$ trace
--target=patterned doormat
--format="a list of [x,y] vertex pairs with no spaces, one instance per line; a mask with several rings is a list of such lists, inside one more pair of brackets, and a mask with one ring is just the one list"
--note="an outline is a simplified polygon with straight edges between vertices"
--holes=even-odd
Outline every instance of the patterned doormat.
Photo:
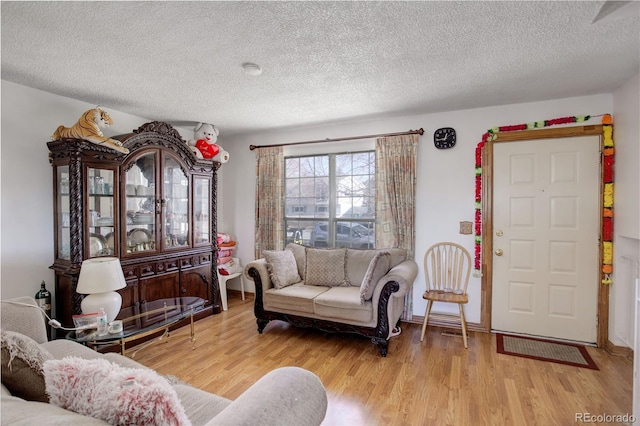
[[527,337],[499,334],[496,335],[497,347],[497,352],[499,353],[545,361],[598,370],[598,367],[589,355],[585,347],[579,345],[562,343],[554,341],[537,339]]

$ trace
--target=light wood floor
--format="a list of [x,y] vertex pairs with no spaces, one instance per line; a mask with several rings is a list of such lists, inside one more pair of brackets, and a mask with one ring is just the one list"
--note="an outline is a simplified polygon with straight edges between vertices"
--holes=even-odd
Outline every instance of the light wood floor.
[[576,424],[576,413],[603,415],[632,414],[632,363],[627,359],[610,355],[603,350],[587,348],[598,367],[599,371],[497,354],[494,334],[470,333],[469,348],[465,351],[461,337],[443,336],[440,329],[429,328],[424,343],[420,342],[420,325],[404,323],[402,334],[391,339],[387,358],[380,357],[377,349],[367,339],[298,329],[282,322],[270,322],[262,335],[257,333],[251,297],[244,301],[234,292],[229,292],[229,310],[196,322],[196,349],[192,351],[188,338],[188,326],[173,332],[170,341],[141,350],[135,359],[163,374],[171,374],[201,389],[234,399],[270,370],[291,365],[302,367],[318,375],[327,389],[329,405],[324,425],[568,425]]

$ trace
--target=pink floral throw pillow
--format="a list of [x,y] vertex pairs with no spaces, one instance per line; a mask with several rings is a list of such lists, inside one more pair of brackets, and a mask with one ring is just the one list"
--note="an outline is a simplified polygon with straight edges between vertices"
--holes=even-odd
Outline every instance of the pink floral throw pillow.
[[43,365],[47,393],[51,403],[74,412],[103,420],[113,425],[190,425],[190,422],[175,391],[166,380],[152,370],[122,367],[105,359],[84,359],[76,357],[66,357],[60,360],[47,360]]

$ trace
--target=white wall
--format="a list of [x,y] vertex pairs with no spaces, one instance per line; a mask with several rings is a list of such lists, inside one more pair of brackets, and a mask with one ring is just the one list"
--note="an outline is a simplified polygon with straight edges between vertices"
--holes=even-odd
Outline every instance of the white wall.
[[614,140],[615,148],[614,185],[614,281],[610,289],[610,303],[617,308],[610,311],[609,322],[609,340],[619,346],[634,347],[634,301],[635,283],[639,273],[638,269],[640,252],[640,170],[640,75],[637,75],[613,93]]
[[640,158],[640,73],[613,93],[613,107],[615,155],[615,234],[636,239],[640,238],[640,209],[639,194],[640,170],[638,166]]
[[[244,263],[253,260],[255,183],[255,153],[249,150],[249,144],[261,145],[410,130],[423,127],[426,134],[420,138],[418,166],[416,212],[418,223],[416,229],[416,253],[419,258],[433,242],[449,240],[461,243],[473,254],[473,236],[458,234],[460,221],[474,221],[474,148],[488,128],[503,125],[518,124],[566,116],[613,113],[613,94],[597,95],[540,102],[420,115],[390,117],[315,127],[297,128],[225,138],[222,130],[221,143],[230,153],[232,167],[222,168],[220,189],[223,194],[219,214],[219,228],[236,236],[238,243],[237,254]],[[436,128],[453,126],[458,134],[458,143],[453,149],[440,151],[433,147],[432,138]],[[467,309],[467,321],[480,322],[480,280],[473,277],[469,286],[470,302]],[[414,314],[423,316],[426,304],[422,298],[424,277],[422,264],[414,288]],[[630,135],[626,135],[616,127],[616,145],[621,146],[628,145],[637,147],[637,131],[629,130]],[[637,169],[635,178],[616,169],[616,181],[630,180],[626,187],[635,186],[637,193],[629,195],[630,202],[638,204],[637,181]],[[613,299],[611,312],[623,311],[629,316],[629,307]],[[338,142],[330,146],[339,145],[342,151],[356,149],[351,142]],[[616,205],[616,216],[623,213],[619,211],[630,207]],[[326,152],[327,145],[317,145],[318,152]],[[601,120],[598,116],[587,123],[600,124]],[[637,208],[628,214],[637,217]],[[616,344],[627,344],[617,339]],[[253,290],[250,281],[246,286]],[[613,119],[618,126],[618,117]],[[614,328],[612,336],[618,334]],[[635,116],[639,115],[635,106]]]

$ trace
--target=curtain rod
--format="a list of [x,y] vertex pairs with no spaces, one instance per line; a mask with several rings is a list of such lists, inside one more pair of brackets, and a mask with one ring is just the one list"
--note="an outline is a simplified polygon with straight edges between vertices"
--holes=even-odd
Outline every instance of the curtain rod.
[[283,146],[300,145],[317,143],[330,142],[353,140],[366,139],[382,137],[396,136],[416,134],[421,135],[425,134],[423,128],[416,130],[410,130],[406,132],[388,133],[369,135],[361,136],[357,136],[338,138],[330,138],[318,140],[306,141],[302,141],[285,144],[257,145],[250,145],[249,149],[253,151],[257,148],[263,148]]

